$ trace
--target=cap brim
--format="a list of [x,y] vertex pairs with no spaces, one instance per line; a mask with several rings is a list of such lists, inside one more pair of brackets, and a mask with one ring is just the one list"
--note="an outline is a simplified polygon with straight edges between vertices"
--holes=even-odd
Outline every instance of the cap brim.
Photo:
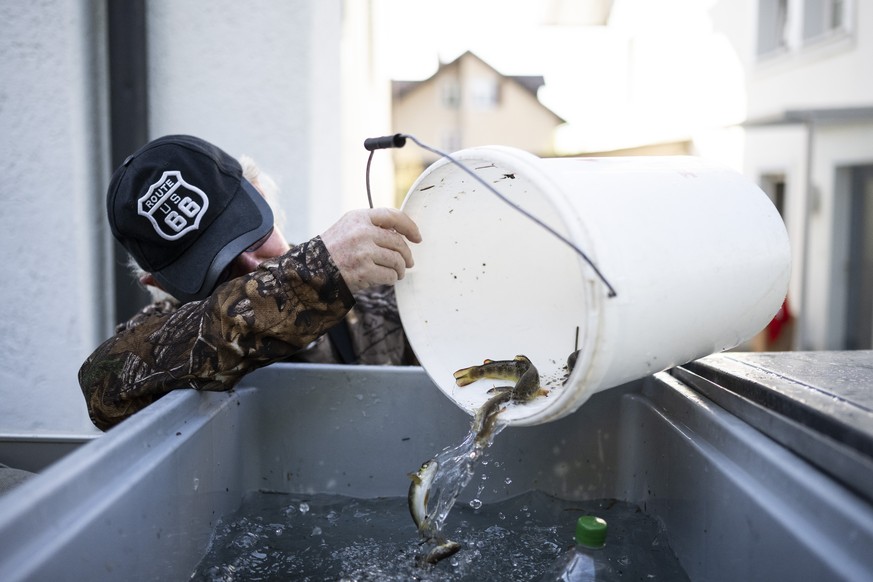
[[219,277],[224,270],[235,258],[260,239],[267,235],[274,225],[273,213],[267,201],[247,180],[242,179],[240,183],[244,192],[238,192],[223,211],[199,237],[195,243],[176,261],[153,274],[165,290],[181,301],[204,299],[212,292]]

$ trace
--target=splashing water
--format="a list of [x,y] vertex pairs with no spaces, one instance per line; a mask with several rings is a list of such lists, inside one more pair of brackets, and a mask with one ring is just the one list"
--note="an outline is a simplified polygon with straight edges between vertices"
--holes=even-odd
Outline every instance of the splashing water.
[[[581,514],[600,515],[609,522],[609,540],[604,550],[611,562],[623,565],[626,580],[687,580],[669,544],[667,534],[662,525],[635,505],[610,499],[580,501],[562,500],[536,490],[514,497],[486,504],[477,511],[463,503],[456,507],[447,534],[464,544],[465,551],[424,569],[415,564],[415,555],[421,550],[403,497],[360,499],[320,493],[304,497],[287,494],[253,492],[247,496],[238,511],[219,519],[210,545],[191,577],[194,582],[227,582],[243,580],[298,580],[302,581],[341,580],[364,582],[405,582],[412,580],[439,582],[477,582],[483,580],[522,582],[538,579],[548,566],[566,549],[573,545],[574,523]],[[304,501],[310,510],[302,513],[296,507]]]
[[504,429],[504,424],[496,423],[488,435],[483,435],[475,420],[469,432],[460,444],[444,449],[434,458],[440,465],[430,490],[430,502],[432,506],[429,518],[422,531],[423,536],[437,537],[442,531],[446,520],[457,499],[474,475],[477,467],[483,460],[486,450],[491,444],[495,436]]

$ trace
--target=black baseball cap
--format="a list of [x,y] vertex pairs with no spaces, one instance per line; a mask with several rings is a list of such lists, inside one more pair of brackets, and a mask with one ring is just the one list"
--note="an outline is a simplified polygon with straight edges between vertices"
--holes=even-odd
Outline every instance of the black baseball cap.
[[274,225],[273,213],[267,201],[243,176],[239,162],[219,148],[199,138],[185,135],[168,135],[150,142],[128,157],[112,176],[108,190],[107,207],[110,226],[113,234],[144,270],[150,272],[165,290],[181,301],[204,299],[213,291],[221,274],[236,257],[268,234]]

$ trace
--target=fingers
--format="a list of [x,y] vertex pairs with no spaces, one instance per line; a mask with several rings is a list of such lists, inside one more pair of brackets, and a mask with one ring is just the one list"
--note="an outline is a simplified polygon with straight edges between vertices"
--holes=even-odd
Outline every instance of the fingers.
[[[382,284],[393,283],[401,279],[405,276],[406,269],[411,266],[399,253],[383,248],[379,248],[373,254],[373,261],[375,265],[390,269],[393,273],[393,280],[387,281],[383,281]],[[387,274],[387,277],[392,278],[391,274]]]
[[422,241],[421,235],[417,225],[413,222],[411,218],[400,210],[388,208],[377,208],[369,210],[370,219],[374,225],[386,229],[393,230],[407,238],[411,242],[418,243]]
[[392,284],[404,277],[406,269],[413,266],[413,257],[407,241],[420,243],[421,237],[418,227],[407,215],[396,209],[379,208],[352,211],[341,217],[339,221],[321,235],[322,240],[348,286],[353,293],[375,285]]
[[337,265],[346,284],[353,293],[378,285],[392,285],[404,277],[406,268],[405,263],[401,256],[397,253],[371,244],[369,249],[358,247],[354,253],[348,253],[341,250],[334,250],[331,255]]
[[374,243],[378,246],[393,253],[399,254],[402,259],[403,265],[407,268],[411,268],[414,264],[411,250],[402,236],[396,232],[387,230],[381,228],[374,235]]

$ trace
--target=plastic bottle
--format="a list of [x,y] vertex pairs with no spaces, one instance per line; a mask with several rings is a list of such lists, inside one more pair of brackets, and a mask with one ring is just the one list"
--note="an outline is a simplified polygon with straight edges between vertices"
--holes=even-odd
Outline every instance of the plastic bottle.
[[601,518],[594,516],[582,516],[577,521],[575,534],[576,546],[560,556],[546,571],[541,579],[543,582],[550,581],[574,582],[591,581],[603,581],[620,580],[603,550],[607,531],[607,523]]

